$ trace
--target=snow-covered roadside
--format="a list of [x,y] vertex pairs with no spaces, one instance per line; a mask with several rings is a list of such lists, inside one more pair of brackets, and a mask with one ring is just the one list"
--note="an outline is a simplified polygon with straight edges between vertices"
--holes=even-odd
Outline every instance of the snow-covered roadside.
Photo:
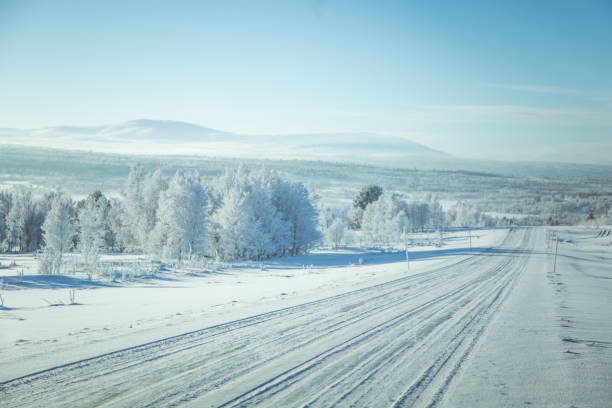
[[[263,264],[263,269],[256,265],[236,267],[196,276],[182,275],[166,275],[167,280],[156,279],[119,286],[106,286],[77,290],[76,298],[77,305],[52,306],[48,304],[68,303],[68,289],[25,289],[4,291],[8,308],[0,311],[0,381],[6,380],[64,363],[229,321],[369,286],[459,261],[470,255],[467,237],[463,231],[448,235],[444,248],[420,247],[411,249],[411,264],[408,272],[403,253],[385,253],[355,250],[321,251],[300,257],[271,261]],[[475,252],[499,244],[508,232],[503,229],[473,231],[472,244]],[[0,273],[7,276],[7,268]]]
[[498,407],[532,406],[543,407],[608,407],[612,399],[612,320],[609,315],[612,310],[612,236],[602,234],[598,229],[557,229],[559,243],[557,263],[554,273],[554,246],[547,248],[545,230],[539,230],[537,248],[511,295],[487,330],[485,336],[464,367],[463,373],[446,396],[447,407],[490,407],[493,400]]

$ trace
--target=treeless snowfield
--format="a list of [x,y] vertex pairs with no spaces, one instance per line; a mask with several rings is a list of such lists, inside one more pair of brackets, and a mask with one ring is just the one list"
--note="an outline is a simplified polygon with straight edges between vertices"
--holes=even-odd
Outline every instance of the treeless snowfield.
[[[523,406],[606,406],[612,398],[612,324],[609,317],[612,295],[612,237],[594,229],[557,230],[560,238],[556,271],[544,229],[476,230],[471,251],[464,232],[449,237],[444,247],[412,247],[409,271],[403,254],[356,250],[321,251],[306,256],[256,264],[233,264],[212,270],[184,270],[120,283],[88,281],[70,277],[28,276],[33,260],[18,256],[14,268],[7,257],[2,257],[5,307],[0,312],[0,394],[3,406],[169,406],[181,403],[194,406]],[[69,305],[69,288],[77,286],[75,305]],[[16,276],[22,266],[25,276]]]

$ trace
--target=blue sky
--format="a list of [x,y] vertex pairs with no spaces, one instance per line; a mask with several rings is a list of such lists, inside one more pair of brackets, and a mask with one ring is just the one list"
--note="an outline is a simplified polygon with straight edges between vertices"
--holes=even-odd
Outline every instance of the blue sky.
[[223,130],[252,134],[368,131],[401,136],[459,156],[516,160],[536,159],[612,163],[612,1],[602,1],[217,1],[138,2],[134,1],[0,1],[0,127],[30,128],[61,125],[98,125],[142,118],[186,121]]

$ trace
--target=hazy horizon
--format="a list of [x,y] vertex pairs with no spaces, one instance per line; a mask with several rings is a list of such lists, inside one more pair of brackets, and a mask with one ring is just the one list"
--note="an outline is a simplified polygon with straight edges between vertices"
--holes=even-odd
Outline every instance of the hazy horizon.
[[[330,156],[334,151],[318,156],[308,155],[298,149],[300,140],[302,145],[314,146],[316,142],[308,138],[323,136],[331,137],[321,147],[346,142],[345,148],[350,148],[349,136],[353,135],[358,144],[368,140],[373,143],[381,138],[399,139],[425,147],[418,162],[410,165],[418,167],[432,154],[443,154],[434,164],[451,169],[456,161],[474,162],[525,163],[595,165],[612,166],[604,148],[597,158],[588,152],[581,152],[578,145],[570,158],[560,154],[534,155],[516,158],[500,157],[478,157],[457,155],[441,149],[435,149],[430,146],[393,133],[359,132],[327,132],[264,134],[243,134],[222,129],[216,129],[200,124],[189,122],[140,118],[128,121],[84,126],[65,124],[32,129],[14,128],[0,128],[5,134],[0,134],[0,145],[7,144],[109,153],[119,153],[161,156],[165,155],[250,158],[273,159],[280,154],[289,159],[347,161],[339,156]],[[202,143],[181,143],[181,126],[195,127],[203,131]],[[224,142],[210,142],[206,140],[206,131],[221,135],[225,134],[241,137],[236,141],[243,149],[228,151],[236,148],[236,144]],[[288,136],[294,144],[293,148],[286,146],[276,148],[266,156],[265,151],[271,147],[270,143],[281,140]],[[161,132],[169,134],[174,140],[161,141],[158,136],[147,139],[144,135],[148,132],[159,132],[155,125],[163,124]],[[377,158],[366,163],[378,165],[385,150],[372,152]],[[118,135],[124,144],[109,143],[106,139]],[[139,129],[127,134],[126,129],[137,124]],[[27,133],[6,137],[11,130]],[[405,151],[406,157],[416,157],[414,151]],[[177,132],[173,134],[168,125],[177,127]],[[362,161],[365,157],[353,158],[353,162]],[[65,137],[63,144],[58,142],[58,137]],[[92,140],[92,136],[100,136],[97,141]],[[88,130],[84,133],[79,133],[77,129]],[[35,137],[26,141],[26,135]],[[397,160],[388,163],[397,166]],[[340,141],[333,138],[340,135]],[[259,146],[260,142],[270,142]],[[256,150],[249,150],[256,146]],[[304,139],[295,139],[300,136]]]

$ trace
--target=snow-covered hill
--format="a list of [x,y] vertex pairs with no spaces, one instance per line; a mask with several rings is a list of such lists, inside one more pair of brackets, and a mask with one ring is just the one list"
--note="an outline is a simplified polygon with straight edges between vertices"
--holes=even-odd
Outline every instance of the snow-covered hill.
[[111,125],[84,127],[74,126],[61,126],[27,130],[19,129],[0,129],[0,137],[3,141],[14,136],[14,143],[28,143],[37,140],[42,142],[60,139],[66,142],[82,143],[87,142],[99,142],[99,148],[103,148],[107,142],[121,142],[128,143],[141,140],[147,142],[160,143],[193,142],[212,142],[228,140],[232,138],[232,134],[184,122],[150,120],[145,119],[141,120],[134,120]]
[[242,135],[221,131],[184,122],[149,120],[134,120],[117,124],[91,127],[63,126],[30,130],[16,129],[0,129],[0,143],[32,146],[90,150],[104,152],[150,154],[183,154],[225,157],[301,159],[343,161],[356,161],[370,163],[391,162],[401,164],[410,158],[429,159],[451,158],[448,154],[402,138],[386,136],[370,133],[334,133],[267,135]]

